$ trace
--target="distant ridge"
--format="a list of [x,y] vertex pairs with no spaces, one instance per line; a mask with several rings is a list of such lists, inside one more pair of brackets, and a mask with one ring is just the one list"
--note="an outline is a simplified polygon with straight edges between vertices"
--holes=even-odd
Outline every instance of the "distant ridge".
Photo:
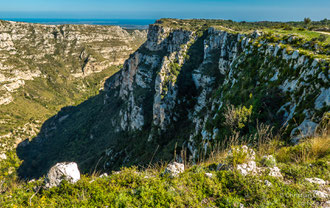
[[68,19],[42,18],[0,18],[3,20],[32,23],[37,23],[51,25],[73,24],[77,24],[78,25],[82,24],[93,25],[116,25],[129,29],[147,29],[149,24],[152,24],[156,21],[153,19]]

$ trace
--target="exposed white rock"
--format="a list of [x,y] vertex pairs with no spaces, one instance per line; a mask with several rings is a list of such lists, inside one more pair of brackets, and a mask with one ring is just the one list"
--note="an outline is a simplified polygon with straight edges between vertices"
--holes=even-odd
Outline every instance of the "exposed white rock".
[[276,167],[273,167],[269,168],[269,172],[270,170],[269,175],[270,176],[280,178],[282,178],[283,177],[281,173],[279,168],[275,166]]
[[274,81],[278,80],[278,77],[279,73],[277,70],[274,75],[270,80],[270,81]]
[[325,106],[329,106],[330,104],[330,88],[324,89],[326,88],[321,88],[321,92],[320,94],[315,101],[315,107],[318,111],[319,110],[323,107]]
[[294,128],[291,132],[292,141],[295,143],[301,139],[302,138],[308,137],[313,135],[315,131],[316,127],[317,129],[318,124],[310,120],[306,119],[298,126],[299,127]]
[[169,164],[168,164],[166,168],[165,169],[164,174],[168,174],[173,177],[177,177],[179,174],[184,172],[184,164],[182,163],[173,162]]
[[310,183],[321,185],[325,185],[328,183],[322,179],[318,178],[306,178],[304,179]]
[[313,190],[312,192],[315,197],[323,199],[328,199],[329,195],[328,193],[318,190]]
[[[216,111],[220,109],[225,102],[222,92],[214,103],[221,105],[212,105],[212,112],[209,111],[208,106],[212,101],[214,93],[218,86],[211,86],[217,77],[212,74],[221,72],[225,80],[223,84],[227,88],[233,87],[241,82],[242,70],[236,67],[247,61],[248,56],[256,51],[255,57],[260,59],[266,69],[269,65],[272,77],[265,75],[263,68],[258,69],[258,76],[264,79],[256,81],[257,85],[266,84],[264,85],[281,83],[278,87],[289,97],[286,104],[282,106],[280,111],[285,111],[284,118],[286,122],[291,120],[296,113],[296,109],[300,109],[303,100],[294,96],[300,90],[304,91],[299,97],[305,97],[314,92],[315,88],[319,89],[315,83],[310,83],[306,80],[312,80],[318,75],[317,64],[310,65],[308,58],[300,55],[296,50],[292,55],[288,55],[286,49],[281,50],[281,45],[267,45],[267,41],[260,41],[261,47],[255,51],[251,43],[256,41],[241,35],[236,35],[210,28],[208,36],[204,41],[204,54],[200,56],[205,60],[193,70],[192,77],[197,89],[192,108],[188,109],[187,116],[194,124],[193,131],[189,133],[190,140],[187,146],[193,155],[197,156],[197,149],[200,144],[194,143],[193,138],[201,134],[204,141],[204,150],[206,151],[209,140],[215,139],[220,130],[215,127],[210,129],[205,127],[208,120],[217,118]],[[152,24],[149,31],[149,37],[142,49],[132,55],[126,62],[121,72],[114,75],[115,80],[107,85],[107,89],[121,88],[114,93],[123,100],[123,104],[120,108],[118,119],[113,117],[111,124],[117,132],[124,131],[140,130],[144,124],[144,115],[148,113],[144,109],[144,93],[141,97],[139,90],[152,91],[151,98],[152,110],[150,114],[154,128],[149,135],[150,140],[163,132],[172,121],[178,121],[179,115],[175,111],[177,106],[191,101],[177,97],[178,89],[176,78],[171,72],[171,64],[176,63],[180,66],[185,63],[184,56],[187,52],[188,44],[192,43],[197,39],[192,32]],[[266,168],[257,167],[255,161],[255,152],[244,145],[241,150],[248,155],[246,164],[239,164],[238,168],[243,174],[256,173],[267,170]],[[219,55],[218,69],[213,72],[201,66],[215,62],[211,59],[213,51]],[[291,71],[283,75],[283,69],[271,65],[277,62],[283,61],[281,55],[286,59]],[[89,38],[76,36],[67,32],[59,39],[69,39],[81,41]],[[316,109],[329,99],[324,96],[322,91],[315,104]],[[280,171],[275,165],[270,169],[270,176],[281,177]],[[299,78],[287,74],[293,74],[298,67],[301,67]],[[88,71],[97,71],[98,67],[87,65]],[[102,39],[101,35],[95,34],[96,39]],[[313,108],[307,113],[313,116]],[[255,33],[254,37],[259,37],[261,33]],[[49,47],[49,55],[54,49]],[[82,53],[80,57],[85,58],[86,54]],[[167,52],[165,56],[161,55],[163,52]],[[7,41],[10,37],[5,37]],[[240,45],[238,40],[242,40]],[[107,52],[117,52],[111,50]],[[305,126],[301,124],[301,129]],[[297,131],[301,131],[298,126]],[[267,56],[272,54],[274,57]]]
[[277,43],[275,46],[275,49],[273,55],[275,58],[277,56],[278,52],[281,48]]
[[303,65],[304,63],[305,56],[304,55],[300,55],[302,56],[299,56],[298,60],[295,66],[294,65],[295,70],[296,68]]
[[280,86],[278,87],[284,91],[282,92],[291,92],[296,90],[298,82],[297,78],[296,80],[288,81],[290,80],[285,80],[285,82]]
[[286,60],[287,62],[290,58],[291,60],[291,55],[290,55],[286,53],[287,51],[287,50],[285,47],[282,51],[282,58]]
[[225,75],[229,68],[230,62],[222,58],[220,58],[219,61],[219,69],[221,74]]
[[212,178],[213,176],[213,174],[211,173],[205,173],[205,176],[209,177],[207,178]]
[[6,160],[7,158],[7,157],[5,153],[1,153],[0,156],[0,162],[2,160]]
[[266,50],[265,55],[269,55],[273,53],[274,47],[273,45],[269,45]]
[[261,36],[262,34],[263,33],[257,30],[255,30],[252,34],[253,37],[254,35],[254,38],[257,38]]
[[288,39],[288,42],[291,43],[295,40],[297,39],[297,37],[292,35],[292,37],[291,35]]
[[296,49],[293,53],[291,58],[293,59],[297,59],[299,56],[299,51],[297,50]]
[[99,176],[100,178],[104,178],[108,177],[108,174],[106,173],[104,173]]
[[319,59],[314,59],[314,60],[311,65],[312,68],[314,68],[318,65],[319,61]]
[[67,119],[69,116],[70,115],[65,115],[63,116],[58,119],[60,123]]
[[246,175],[250,174],[254,175],[258,174],[259,169],[258,168],[255,161],[249,161],[249,162],[242,164],[238,164],[236,169],[243,175],[245,176]]
[[5,93],[1,96],[0,97],[0,105],[7,105],[13,101],[14,100],[11,94],[7,92]]
[[144,125],[144,124],[143,108],[142,107],[134,106],[131,113],[131,125],[130,123],[131,130],[141,130],[143,125]]
[[[75,83],[77,79],[88,76],[93,73],[97,73],[116,65],[122,65],[127,58],[146,40],[146,35],[147,31],[141,30],[137,30],[129,32],[121,27],[115,26],[71,25],[52,26],[46,25],[4,21],[0,21],[0,107],[11,104],[14,111],[17,105],[14,104],[16,98],[20,95],[20,99],[28,99],[29,103],[34,102],[38,103],[45,98],[41,92],[31,93],[25,97],[26,91],[35,91],[37,83],[46,83],[51,82],[55,84],[58,80],[54,80],[53,76],[47,76],[50,74],[56,75],[61,79],[63,78]],[[72,90],[79,94],[87,91],[87,86],[83,85],[76,85],[77,88]],[[28,131],[24,136],[19,130],[19,134],[14,131],[13,138],[27,137],[32,138]],[[13,116],[8,122],[18,124],[17,117]],[[65,117],[59,118],[59,122],[63,122]],[[10,117],[10,113],[1,116],[5,117]],[[29,80],[37,80],[33,84]],[[14,92],[20,91],[19,95]],[[42,125],[38,123],[38,128]],[[20,113],[26,113],[25,110]],[[46,104],[44,107],[49,108]],[[57,65],[61,62],[61,66]]]
[[63,179],[71,183],[75,183],[80,180],[80,172],[76,163],[72,162],[68,163],[64,162],[65,163],[58,163],[50,169],[45,180],[45,188],[51,188],[60,185]]

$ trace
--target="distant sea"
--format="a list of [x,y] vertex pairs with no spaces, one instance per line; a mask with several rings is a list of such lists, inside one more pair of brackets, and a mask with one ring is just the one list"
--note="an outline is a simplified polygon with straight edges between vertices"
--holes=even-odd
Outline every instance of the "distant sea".
[[37,23],[51,25],[72,24],[78,24],[99,25],[116,25],[129,29],[147,29],[149,24],[152,24],[157,20],[153,19],[53,19],[33,18],[0,18],[3,20],[32,23]]

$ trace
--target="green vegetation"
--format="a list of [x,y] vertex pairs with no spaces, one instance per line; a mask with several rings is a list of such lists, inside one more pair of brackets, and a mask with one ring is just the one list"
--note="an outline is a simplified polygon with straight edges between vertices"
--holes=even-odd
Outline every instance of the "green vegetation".
[[285,22],[287,23],[279,22],[236,22],[229,20],[215,20],[193,19],[189,20],[167,19],[161,19],[156,21],[155,25],[170,27],[176,29],[195,31],[196,33],[204,31],[211,27],[234,34],[237,33],[249,35],[256,30],[265,34],[259,40],[266,39],[272,43],[280,43],[280,41],[287,41],[290,37],[294,37],[292,42],[287,42],[287,47],[292,47],[304,53],[309,56],[316,58],[329,59],[328,56],[330,53],[330,30],[329,25],[330,20],[314,21],[308,23],[308,29],[305,28],[305,21],[299,22]]
[[[198,30],[204,28],[206,29],[210,27],[219,27],[219,29],[227,30],[233,32],[251,32],[255,30],[260,30],[270,28],[275,28],[279,29],[281,28],[288,31],[294,28],[302,28],[306,25],[305,21],[295,22],[270,22],[266,21],[256,22],[247,22],[243,21],[241,22],[237,22],[230,20],[220,20],[198,19],[190,19],[182,20],[165,18],[163,19],[157,20],[155,24],[170,27],[175,29],[192,30]],[[325,31],[329,31],[329,26],[330,20],[325,19],[321,21],[313,21],[309,22],[310,27],[308,28],[311,30],[318,31],[316,30]]]
[[248,162],[249,158],[249,153],[242,148],[242,146],[232,146],[231,151],[231,152],[227,158],[227,162],[235,167],[238,165],[236,164],[242,164]]
[[[91,75],[81,79],[68,79],[64,76],[59,76],[55,73],[48,73],[48,78],[46,79],[38,78],[32,81],[27,81],[25,87],[16,91],[14,95],[15,101],[7,105],[1,106],[0,111],[0,119],[11,120],[1,126],[0,133],[13,132],[13,137],[22,136],[30,136],[25,128],[19,131],[18,127],[23,126],[27,123],[31,123],[38,128],[40,127],[40,123],[42,123],[55,114],[63,107],[70,105],[74,106],[89,98],[98,94],[101,87],[102,89],[103,81],[121,68],[114,66],[106,69],[101,72]],[[8,141],[16,141],[12,138],[8,138]]]
[[[320,188],[316,185],[307,183],[305,177],[318,177],[325,180],[330,180],[330,167],[326,161],[330,159],[329,146],[327,152],[314,152],[317,154],[307,160],[296,160],[297,156],[295,150],[291,149],[285,153],[290,162],[284,162],[280,158],[285,148],[279,142],[270,142],[255,148],[258,157],[275,151],[276,156],[279,160],[278,165],[281,169],[283,179],[268,176],[266,172],[260,176],[250,175],[244,176],[233,170],[214,170],[218,163],[244,163],[245,156],[239,157],[233,161],[226,156],[227,149],[215,152],[215,157],[195,165],[187,164],[185,172],[176,177],[161,176],[165,166],[156,166],[152,168],[142,169],[135,167],[123,168],[118,172],[113,172],[109,176],[97,177],[98,174],[84,176],[75,184],[70,184],[63,180],[60,186],[47,190],[39,189],[42,184],[42,179],[32,182],[17,181],[12,175],[11,183],[7,182],[1,186],[0,204],[4,207],[101,207],[107,206],[112,207],[207,207],[211,206],[222,207],[240,207],[241,204],[247,207],[314,207],[319,203],[323,203],[324,199],[317,198],[311,191]],[[299,145],[313,144],[313,148],[319,144],[330,144],[330,137],[320,137],[309,139]],[[1,168],[2,173],[7,170]],[[266,179],[271,185],[265,183]]]
[[225,115],[226,121],[226,125],[234,129],[241,129],[244,127],[252,113],[252,109],[253,107],[251,104],[249,108],[244,107],[246,106],[236,108],[233,106],[232,105],[230,109],[228,106],[228,108]]

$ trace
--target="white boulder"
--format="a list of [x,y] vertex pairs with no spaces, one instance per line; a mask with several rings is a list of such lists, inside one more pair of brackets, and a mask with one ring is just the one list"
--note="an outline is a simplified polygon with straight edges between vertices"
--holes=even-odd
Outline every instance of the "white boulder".
[[104,178],[108,177],[108,174],[106,173],[104,173],[99,176],[100,178]]
[[181,163],[174,162],[169,164],[168,165],[165,170],[164,173],[164,174],[168,174],[173,177],[175,177],[179,175],[179,174],[184,172],[184,165],[185,164]]
[[269,175],[270,176],[279,178],[283,178],[283,177],[281,173],[279,168],[275,166],[276,167],[269,168],[269,172],[270,170]]
[[45,180],[46,184],[45,183],[45,188],[51,188],[60,185],[63,179],[71,183],[74,183],[80,180],[80,172],[76,163],[72,162],[68,163],[69,162],[65,162],[63,163],[58,163],[50,169]]
[[212,178],[213,176],[213,174],[211,173],[205,173],[205,176],[209,178]]
[[0,162],[2,160],[6,160],[7,158],[6,154],[5,153],[1,153],[3,154],[0,154]]

